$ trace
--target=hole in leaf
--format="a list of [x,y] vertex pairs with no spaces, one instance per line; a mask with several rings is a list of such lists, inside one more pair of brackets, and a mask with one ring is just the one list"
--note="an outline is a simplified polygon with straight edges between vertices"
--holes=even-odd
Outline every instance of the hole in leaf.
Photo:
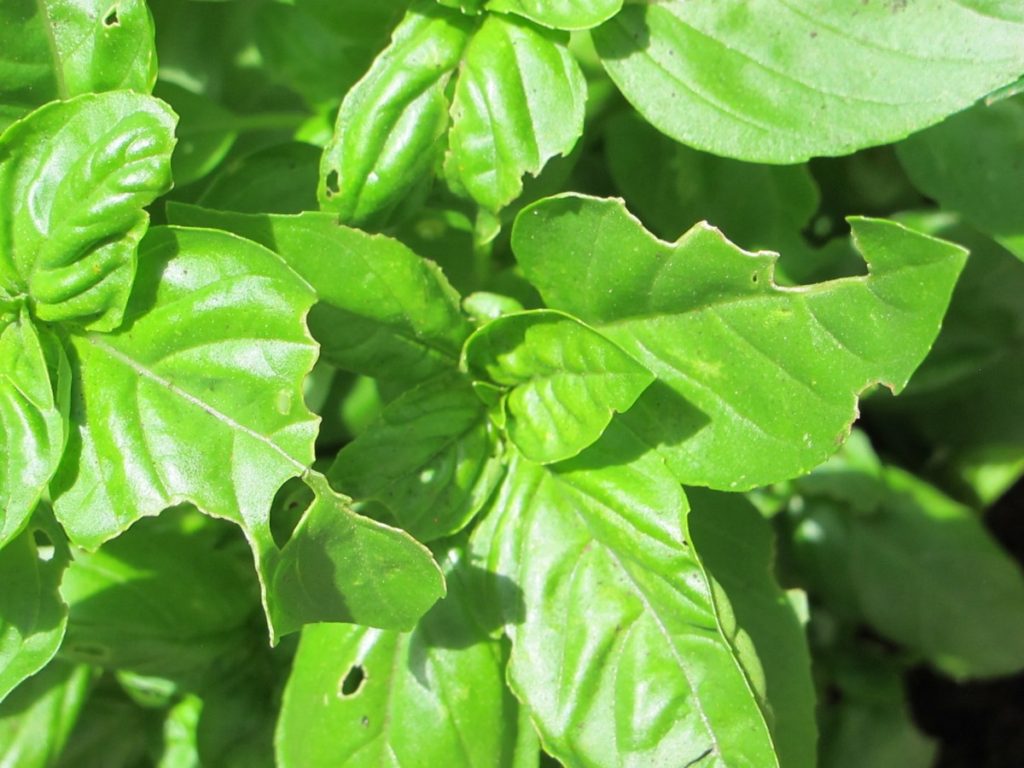
[[270,511],[270,528],[276,547],[283,548],[290,539],[295,529],[306,510],[313,501],[313,493],[300,478],[292,478],[281,487],[276,495]]
[[48,534],[42,530],[36,529],[33,533],[33,538],[36,548],[37,556],[40,561],[47,562],[51,561],[54,557],[55,551],[54,543]]
[[330,198],[338,194],[340,190],[340,180],[338,172],[335,170],[331,170],[328,174],[326,180],[326,195]]
[[348,671],[341,683],[340,690],[340,695],[344,698],[355,696],[362,688],[366,680],[366,675],[364,669],[359,665],[353,665]]
[[119,26],[120,22],[119,23],[118,10],[116,6],[111,8],[103,20],[104,27],[114,27]]
[[757,272],[752,275],[752,282],[757,283],[759,279]]

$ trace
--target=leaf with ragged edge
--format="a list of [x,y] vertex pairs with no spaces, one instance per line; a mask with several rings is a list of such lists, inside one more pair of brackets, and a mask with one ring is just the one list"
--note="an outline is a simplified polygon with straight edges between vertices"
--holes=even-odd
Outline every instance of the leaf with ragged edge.
[[1019,4],[980,0],[971,6],[959,0],[938,0],[928,3],[866,3],[859,0],[718,0],[714,2],[669,1],[631,4],[592,34],[604,66],[623,93],[649,122],[675,139],[716,154],[759,162],[792,163],[820,155],[836,155],[902,138],[968,106],[997,87],[1017,79],[1024,70],[1024,13]]
[[448,102],[444,91],[467,42],[473,21],[460,13],[446,11],[429,0],[418,2],[398,25],[387,48],[375,61],[365,76],[347,93],[339,112],[334,135],[323,156],[318,194],[323,208],[338,212],[343,221],[359,224],[390,208],[417,185],[439,155],[448,123]]
[[[274,545],[269,525],[270,505],[279,487],[291,477],[305,476],[312,461],[317,421],[303,403],[301,383],[316,359],[316,346],[303,321],[316,296],[276,254],[228,233],[158,227],[143,240],[139,272],[122,330],[112,334],[84,333],[69,337],[76,382],[72,393],[71,434],[64,461],[51,487],[58,516],[74,542],[91,549],[123,531],[137,519],[187,501],[212,515],[229,519],[241,525],[254,552],[270,620],[281,612],[275,588],[286,589],[299,575]],[[367,590],[369,597],[349,595],[317,607],[320,612],[343,614],[359,602],[356,619],[370,624],[414,621],[433,601],[440,589],[438,573],[427,551],[404,534],[363,519],[322,495],[307,516],[311,549],[339,561],[346,585]],[[353,561],[389,560],[391,572],[387,577],[360,572]],[[392,604],[377,601],[404,572],[397,564],[403,562],[416,581],[401,584]],[[294,605],[284,624],[306,615],[304,605]],[[325,587],[320,597],[338,597]],[[417,604],[411,615],[402,611]]]
[[94,675],[89,667],[55,660],[15,690],[0,706],[0,753],[3,757],[4,768],[48,768],[55,765],[72,730],[87,696]]
[[316,495],[289,540],[280,551],[272,551],[267,559],[266,601],[273,640],[313,622],[344,622],[397,630],[409,630],[445,592],[444,578],[428,549],[404,532],[359,515],[352,510],[348,499],[335,493],[321,474],[309,473],[304,479]]
[[741,666],[732,642],[736,627],[723,625],[725,596],[716,594],[687,538],[687,498],[660,458],[614,421],[604,438],[577,459],[544,468],[515,455],[492,508],[474,534],[473,551],[484,569],[498,575],[493,599],[500,601],[513,647],[508,674],[510,684],[536,724],[546,751],[570,766],[640,768],[656,765],[690,765],[706,759],[709,765],[779,766],[758,691]]
[[539,310],[500,317],[485,325],[467,340],[464,350],[464,361],[470,373],[505,388],[506,429],[510,438],[526,458],[539,463],[554,463],[576,455],[599,438],[615,413],[627,411],[654,379],[653,375],[617,346],[579,321],[560,312]]
[[0,330],[0,548],[21,531],[58,466],[64,449],[70,382],[70,372],[67,359],[57,339],[47,330],[36,329],[24,308],[18,317]]
[[619,201],[567,195],[532,204],[519,215],[513,233],[513,247],[526,275],[551,306],[574,314],[612,340],[659,378],[626,417],[651,445],[657,445],[680,482],[729,490],[744,489],[802,474],[830,456],[844,439],[856,414],[857,394],[878,381],[899,392],[933,343],[966,254],[962,248],[885,221],[851,218],[854,242],[869,264],[869,275],[786,289],[773,284],[774,254],[742,252],[711,227],[699,224],[672,245],[652,237]]
[[623,0],[487,0],[487,10],[520,15],[540,25],[556,29],[573,30],[580,30],[594,27],[615,15],[623,7]]
[[[67,548],[53,525],[47,509],[37,513],[29,527],[0,550],[0,628],[0,700],[4,699],[21,682],[43,668],[56,654],[64,635],[67,621],[67,609],[58,591],[62,575],[69,560]],[[50,538],[49,544],[36,544],[37,529]]]
[[992,503],[1024,473],[1024,332],[1024,264],[987,237],[941,212],[910,217],[910,225],[922,231],[949,239],[968,247],[971,255],[956,288],[940,334],[931,353],[899,398],[873,397],[866,400],[863,407],[890,446],[910,440],[928,447],[930,452],[924,459],[930,476],[949,484],[956,495],[965,495],[983,505]]
[[10,294],[29,294],[35,316],[49,322],[74,321],[101,332],[119,326],[135,273],[137,246],[149,223],[144,207],[171,187],[170,161],[176,117],[164,103],[148,96],[125,92],[83,96],[41,108],[0,135],[0,287]]
[[374,377],[417,383],[456,368],[461,347],[472,328],[459,309],[460,298],[435,264],[416,255],[398,241],[341,226],[333,214],[307,213],[295,216],[233,214],[174,204],[168,206],[168,216],[173,223],[230,230],[274,250],[315,289],[319,303],[309,313],[309,328],[321,346],[322,357],[335,366]]
[[153,22],[145,0],[5,0],[0,10],[0,100],[0,130],[37,107],[52,100],[63,99],[86,93],[124,89],[145,93],[151,90],[156,77],[156,63]]
[[496,14],[487,15],[464,50],[452,99],[449,150],[443,167],[448,181],[487,209],[496,212],[516,198],[523,189],[522,178],[526,172],[536,176],[552,156],[568,154],[582,133],[586,84],[578,64],[566,48],[567,36],[538,29],[530,24]]
[[751,669],[763,674],[766,706],[768,718],[780,764],[789,768],[814,768],[817,731],[815,719],[816,698],[811,673],[811,658],[804,629],[787,596],[775,581],[774,539],[771,527],[743,496],[695,488],[686,490],[691,508],[687,519],[693,545],[710,577],[724,590],[728,601],[720,607],[727,614],[719,618],[723,625],[735,624],[738,628],[734,643],[741,662],[752,677]]
[[427,542],[453,534],[470,522],[490,496],[502,475],[497,434],[489,422],[486,409],[463,377],[447,374],[427,382],[403,394],[387,405],[378,420],[340,451],[327,476],[335,486],[358,501],[375,500],[386,506],[397,525],[420,541]]
[[815,567],[829,576],[824,589],[835,592],[833,581],[850,592],[861,616],[880,634],[919,652],[948,674],[961,678],[1011,674],[1024,668],[1024,576],[1018,563],[1003,550],[975,513],[909,473],[894,467],[854,465],[842,454],[795,484],[803,499],[803,510],[793,511],[795,552],[813,593],[820,589]]
[[987,105],[982,103],[904,141],[897,146],[897,154],[915,185],[928,196],[938,200],[944,208],[962,213],[970,222],[1005,245],[1020,259],[1024,260],[1024,159],[1024,97],[1016,97]]
[[328,765],[351,768],[405,765],[443,765],[455,768],[512,768],[521,764],[516,761],[517,705],[504,684],[505,655],[501,643],[490,638],[475,621],[474,582],[480,576],[456,548],[444,557],[451,593],[430,612],[409,635],[366,628],[325,625],[305,628],[285,691],[276,737],[277,762],[284,768]]

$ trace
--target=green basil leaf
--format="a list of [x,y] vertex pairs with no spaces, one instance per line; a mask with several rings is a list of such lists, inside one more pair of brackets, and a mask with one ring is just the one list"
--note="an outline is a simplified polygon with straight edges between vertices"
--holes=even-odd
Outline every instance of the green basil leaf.
[[1010,674],[1024,668],[1024,576],[1018,563],[1002,550],[976,514],[910,474],[894,467],[853,467],[842,454],[805,479],[795,482],[804,499],[803,511],[794,513],[798,563],[814,562],[818,549],[826,549],[831,578],[847,582],[862,616],[879,634],[919,652],[949,674],[962,678]]
[[503,469],[498,457],[499,443],[484,406],[464,379],[451,375],[438,377],[401,395],[386,406],[379,419],[340,452],[327,475],[335,486],[358,501],[374,500],[386,505],[396,524],[421,541],[427,542],[450,535],[464,528],[480,510],[500,480]]
[[710,576],[725,592],[728,602],[716,605],[722,627],[736,626],[733,642],[740,660],[751,678],[758,673],[763,674],[765,707],[780,765],[794,768],[814,768],[817,728],[815,719],[816,699],[811,673],[811,658],[804,629],[787,596],[775,581],[775,542],[771,527],[743,496],[695,488],[686,490],[691,507],[688,520],[693,545]]
[[461,345],[472,329],[459,308],[460,298],[437,267],[393,239],[339,226],[335,215],[308,213],[298,216],[268,216],[229,214],[174,204],[167,207],[170,220],[182,224],[226,229],[251,239],[276,252],[315,289],[319,302],[309,315],[309,328],[320,345],[323,358],[337,367],[380,378],[415,384],[456,368]]
[[1024,98],[1016,97],[988,105],[980,104],[902,142],[897,148],[898,157],[916,186],[928,196],[939,201],[944,208],[962,213],[974,225],[1003,242],[1019,258],[1024,261],[1024,197],[1019,193],[1024,186],[1024,170],[1019,159],[1024,153]]
[[[21,682],[43,668],[56,654],[64,635],[67,622],[67,609],[58,591],[62,576],[69,559],[66,546],[58,537],[59,533],[51,523],[38,515],[34,523],[0,550],[0,582],[4,587],[0,594],[0,700],[4,699]],[[47,544],[37,544],[36,530],[51,539]]]
[[579,30],[593,27],[609,19],[621,10],[624,0],[488,0],[487,5],[488,10],[504,13],[513,13],[524,17],[540,25],[556,29]]
[[694,150],[660,133],[632,111],[615,115],[605,126],[605,154],[612,177],[628,203],[653,233],[664,239],[675,239],[700,221],[707,221],[723,230],[738,245],[746,249],[767,248],[781,250],[790,258],[790,249],[802,243],[799,233],[807,226],[819,205],[819,192],[807,166],[777,166],[753,164],[720,157]]
[[187,501],[206,512],[242,523],[253,536],[267,527],[267,514],[276,491],[288,478],[303,474],[312,461],[317,422],[302,401],[301,383],[316,359],[316,346],[302,322],[315,296],[278,257],[255,244],[225,233],[159,227],[148,234],[141,248],[139,274],[122,329],[115,334],[81,333],[69,338],[75,379],[71,411],[72,431],[64,462],[53,485],[56,513],[74,542],[91,549],[122,532],[139,518]]
[[1024,12],[1019,5],[980,0],[972,4],[951,0],[928,3],[865,3],[860,0],[798,0],[784,4],[744,0],[701,2],[669,0],[655,3],[631,3],[593,34],[596,46],[606,70],[630,102],[659,130],[684,143],[716,154],[759,162],[792,163],[820,155],[837,155],[902,138],[964,108],[996,88],[1017,79],[1024,70]]
[[0,330],[0,548],[21,531],[58,466],[64,450],[70,385],[70,369],[64,351],[50,331],[37,329],[29,319],[27,311],[23,310],[18,318]]
[[582,132],[587,85],[578,65],[565,46],[567,38],[494,13],[486,17],[465,48],[452,99],[449,150],[444,166],[447,180],[486,209],[497,212],[523,192],[522,177],[526,172],[536,176],[552,156],[569,154]]
[[408,0],[383,0],[369,4],[363,0],[300,0],[294,3],[263,3],[251,10],[254,25],[253,36],[267,71],[276,80],[281,81],[300,94],[311,105],[334,105],[368,69],[374,57],[388,43],[388,35],[408,5]]
[[518,215],[512,243],[523,270],[551,306],[571,313],[599,330],[659,378],[627,417],[652,445],[658,446],[681,482],[736,491],[802,474],[826,459],[844,440],[857,413],[857,394],[880,381],[899,392],[933,343],[965,256],[963,249],[882,220],[852,219],[854,241],[869,265],[869,274],[798,288],[781,288],[773,283],[774,254],[742,252],[711,227],[698,225],[673,244],[654,239],[619,201],[568,195],[535,203]]
[[24,768],[48,768],[55,765],[74,726],[88,693],[93,674],[88,667],[55,660],[21,685],[0,704],[0,750],[5,766]]
[[5,51],[0,66],[0,130],[44,103],[87,93],[124,89],[145,93],[152,89],[156,76],[156,63],[153,22],[145,0],[5,0],[0,12],[0,50]]
[[304,479],[316,496],[283,549],[268,554],[266,596],[273,640],[298,630],[305,624],[321,622],[346,622],[388,629],[407,630],[445,593],[444,579],[429,550],[405,533],[354,513],[347,498],[334,493],[323,476],[310,473]]
[[9,294],[29,294],[36,317],[49,322],[76,320],[95,330],[111,330],[119,325],[135,274],[137,246],[149,223],[144,207],[170,188],[170,161],[176,117],[160,100],[128,92],[114,92],[48,104],[0,134],[0,262],[0,282]]
[[627,411],[654,379],[653,375],[613,343],[570,316],[547,309],[504,316],[488,323],[470,337],[464,348],[464,361],[471,373],[508,389],[505,401],[509,437],[525,457],[537,463],[553,463],[576,455],[599,438],[612,419],[614,413]]
[[740,665],[733,642],[735,627],[722,625],[726,599],[713,585],[694,552],[686,530],[687,498],[660,458],[614,421],[603,439],[577,458],[545,468],[515,455],[494,505],[474,534],[473,550],[485,569],[497,575],[491,600],[500,601],[513,648],[507,677],[513,690],[529,711],[548,753],[572,766],[689,765],[709,758],[723,765],[778,766],[765,712],[761,708],[762,693]]
[[390,208],[416,186],[439,157],[448,123],[448,101],[444,91],[467,42],[473,22],[468,17],[441,9],[435,3],[424,0],[413,7],[397,27],[389,45],[342,101],[334,136],[324,152],[318,195],[323,207],[339,213],[343,221],[359,224]]
[[504,655],[502,647],[476,624],[473,584],[477,572],[455,548],[445,557],[451,592],[409,634],[337,625],[310,626],[304,630],[285,693],[276,736],[278,763],[285,768],[312,766],[443,765],[455,768],[512,768],[519,765],[515,758],[517,705],[504,684]]
[[923,459],[930,474],[956,494],[985,505],[994,502],[1024,474],[1024,338],[1019,329],[1024,328],[1024,265],[990,239],[942,214],[913,217],[909,223],[926,232],[951,239],[969,248],[971,255],[958,283],[935,346],[900,398],[874,397],[865,400],[865,411],[891,446],[912,441],[927,448]]
[[61,584],[61,593],[69,607],[68,627],[60,652],[63,659],[177,681],[197,682],[218,658],[229,654],[245,636],[247,620],[260,609],[258,589],[251,575],[251,565],[204,530],[187,530],[169,525],[166,516],[142,520],[125,533],[93,552],[77,550]]
[[298,142],[292,142],[262,149],[230,163],[217,174],[198,198],[197,203],[207,208],[248,213],[266,213],[295,214],[305,211],[312,211],[318,208],[315,192],[318,175],[320,152],[315,146]]
[[172,170],[175,183],[179,186],[184,186],[204,177],[216,169],[226,157],[238,136],[235,116],[202,93],[195,93],[174,83],[161,81],[157,86],[155,95],[167,102],[180,118],[177,133],[177,141],[172,158]]

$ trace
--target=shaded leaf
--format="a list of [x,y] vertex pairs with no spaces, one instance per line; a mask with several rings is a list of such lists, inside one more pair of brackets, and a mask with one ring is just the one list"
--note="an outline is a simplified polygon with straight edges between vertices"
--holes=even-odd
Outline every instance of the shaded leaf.
[[151,90],[156,77],[156,63],[153,22],[145,0],[5,0],[0,12],[0,50],[4,51],[0,65],[0,129],[46,102],[88,93],[124,89],[145,93]]
[[55,655],[64,635],[67,621],[67,609],[58,592],[61,577],[68,562],[68,553],[62,541],[52,539],[47,544],[37,544],[36,530],[42,530],[48,537],[58,535],[53,527],[37,517],[38,525],[32,525],[0,550],[0,626],[0,700],[4,699],[21,682],[43,668]]
[[951,675],[965,677],[1004,675],[1024,669],[1024,574],[1017,563],[1003,551],[973,511],[953,501],[924,482],[896,467],[853,465],[841,454],[807,478],[797,481],[796,488],[803,498],[803,511],[794,511],[795,553],[806,574],[812,577],[809,589],[818,591],[818,581],[806,564],[825,563],[829,579],[824,588],[835,592],[835,581],[852,596],[859,613],[878,633],[919,653]]
[[270,555],[267,568],[266,596],[273,640],[298,630],[305,624],[321,622],[344,622],[407,631],[445,592],[444,578],[429,551],[406,533],[353,513],[348,499],[334,493],[323,476],[311,474],[304,479],[316,495],[291,537],[281,550]]
[[1017,97],[990,104],[980,104],[906,140],[897,147],[898,157],[916,186],[928,196],[939,201],[944,208],[962,213],[972,223],[988,234],[1002,240],[1020,259],[1024,259],[1024,197],[1020,193],[1024,186],[1024,98]]
[[70,372],[67,359],[59,343],[49,330],[37,330],[23,309],[18,317],[0,330],[0,548],[21,531],[58,466],[64,449],[70,382]]
[[464,561],[460,551],[451,549],[446,558],[451,594],[427,614],[412,633],[406,634],[365,628],[327,625],[305,628],[285,694],[276,737],[278,762],[283,766],[344,766],[445,765],[454,768],[516,768],[517,705],[504,684],[504,655],[501,643],[490,638],[475,622],[474,587],[475,570]]
[[456,368],[461,345],[472,329],[459,308],[460,299],[436,265],[419,257],[397,241],[341,226],[334,215],[309,213],[298,216],[239,215],[208,211],[190,206],[170,205],[168,215],[172,221],[193,226],[206,226],[234,231],[275,251],[315,289],[319,302],[310,313],[309,328],[320,344],[323,358],[337,367],[377,377],[415,383]]
[[853,218],[854,242],[869,264],[869,274],[798,288],[778,287],[773,280],[774,254],[742,252],[711,227],[699,225],[672,244],[654,239],[619,201],[568,195],[535,203],[519,214],[513,234],[513,247],[524,270],[550,306],[567,311],[595,327],[658,377],[627,417],[651,445],[657,445],[682,483],[738,490],[798,475],[825,460],[844,440],[856,415],[857,395],[876,381],[900,391],[932,345],[965,255],[961,248],[885,221]]
[[93,553],[78,550],[61,583],[61,593],[69,607],[68,629],[60,651],[63,658],[107,668],[195,684],[219,656],[229,653],[246,633],[246,623],[259,607],[259,593],[249,565],[204,529],[189,530],[167,524],[168,512],[160,518],[143,520]]
[[468,524],[485,503],[502,475],[497,436],[489,423],[486,410],[466,381],[457,376],[442,376],[404,393],[387,405],[378,419],[339,453],[328,474],[329,479],[342,491],[358,500],[376,500],[387,507],[397,525],[421,541],[427,542],[453,534]]
[[170,161],[176,117],[164,103],[150,97],[127,92],[83,96],[43,107],[0,134],[0,263],[0,287],[10,294],[28,293],[32,297],[35,316],[48,322],[78,321],[95,330],[111,330],[120,324],[135,273],[137,246],[149,223],[144,207],[170,188]]
[[485,568],[497,574],[492,600],[502,605],[513,648],[508,676],[513,690],[530,712],[547,752],[572,766],[615,766],[688,765],[702,760],[724,765],[778,766],[765,714],[758,705],[764,693],[740,666],[732,641],[737,627],[721,623],[730,614],[692,551],[685,528],[687,505],[682,490],[656,454],[648,453],[633,435],[613,422],[604,438],[575,460],[544,468],[516,456],[490,512],[475,532],[473,548]]
[[316,147],[298,141],[262,149],[227,165],[212,180],[196,202],[208,208],[251,213],[273,213],[292,214],[318,208],[315,192],[320,153]]
[[724,590],[728,602],[715,607],[726,614],[719,619],[723,626],[736,625],[738,629],[733,641],[741,662],[752,677],[752,669],[764,675],[765,707],[780,765],[790,768],[814,768],[817,736],[815,713],[817,702],[811,674],[811,658],[804,629],[786,594],[776,582],[774,557],[775,543],[771,527],[742,495],[721,493],[696,488],[687,490],[691,507],[688,518],[693,545],[710,577]]
[[93,674],[86,665],[75,665],[57,660],[52,662],[16,689],[0,706],[0,765],[4,768],[47,768],[55,764],[76,722],[87,695]]
[[464,358],[470,372],[479,377],[485,377],[506,390],[504,405],[507,415],[506,429],[511,439],[527,459],[540,463],[552,463],[575,456],[600,437],[615,413],[627,411],[654,379],[653,375],[614,344],[570,316],[547,310],[503,316],[486,324],[465,342]]
[[593,33],[597,49],[610,76],[639,112],[662,132],[692,146],[721,155],[759,162],[790,163],[821,155],[837,155],[902,138],[968,106],[997,87],[1017,79],[1024,70],[1024,12],[1018,4],[945,0],[928,3],[865,3],[860,0],[798,0],[786,3],[740,0],[708,2],[669,1],[627,4],[620,13]]

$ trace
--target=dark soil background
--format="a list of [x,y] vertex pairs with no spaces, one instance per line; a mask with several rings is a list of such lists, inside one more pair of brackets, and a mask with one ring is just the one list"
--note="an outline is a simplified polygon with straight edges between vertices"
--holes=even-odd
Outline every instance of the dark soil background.
[[[959,684],[923,666],[910,673],[908,687],[914,719],[923,731],[940,741],[941,746],[936,768],[1024,768],[1024,674],[981,682]],[[1020,481],[986,513],[986,523],[991,531],[1024,568],[1024,481]]]

